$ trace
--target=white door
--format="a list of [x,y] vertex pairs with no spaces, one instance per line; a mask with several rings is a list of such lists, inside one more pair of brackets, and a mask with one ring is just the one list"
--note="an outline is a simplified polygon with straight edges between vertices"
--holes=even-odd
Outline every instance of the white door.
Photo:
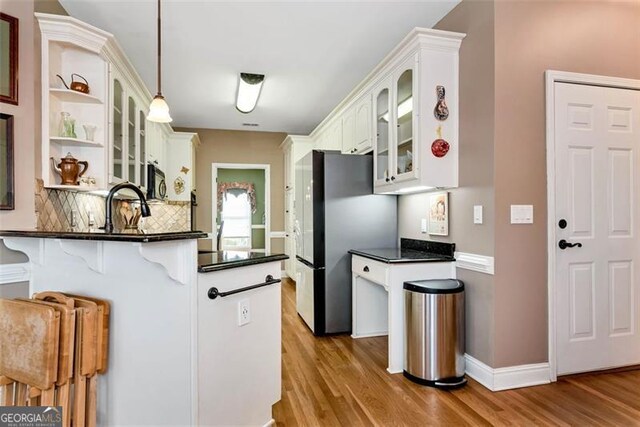
[[[556,306],[557,374],[564,374],[602,369],[640,363],[640,245],[637,233],[639,228],[640,154],[640,91],[563,83],[555,83],[555,112],[556,236]],[[560,248],[561,239],[576,247]]]

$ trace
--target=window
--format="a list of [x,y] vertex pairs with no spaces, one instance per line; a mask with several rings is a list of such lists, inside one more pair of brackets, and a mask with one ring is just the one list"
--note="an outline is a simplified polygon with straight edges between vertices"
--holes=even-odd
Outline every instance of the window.
[[222,250],[251,250],[251,204],[246,190],[233,189],[227,191],[223,197],[221,218],[224,222],[222,233]]

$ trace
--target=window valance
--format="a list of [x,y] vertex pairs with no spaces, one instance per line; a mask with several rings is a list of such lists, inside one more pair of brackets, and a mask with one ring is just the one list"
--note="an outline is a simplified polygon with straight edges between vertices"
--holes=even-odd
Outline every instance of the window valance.
[[251,212],[254,213],[257,211],[257,205],[255,187],[253,183],[241,182],[226,182],[222,183],[219,183],[217,187],[217,203],[218,211],[222,212],[223,199],[227,197],[228,193],[237,197],[241,194],[246,192],[251,206]]

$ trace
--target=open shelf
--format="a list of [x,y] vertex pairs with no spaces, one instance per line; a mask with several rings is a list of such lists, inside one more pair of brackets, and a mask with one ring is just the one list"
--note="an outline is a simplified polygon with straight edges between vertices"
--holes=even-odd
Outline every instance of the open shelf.
[[102,100],[94,96],[76,91],[70,90],[68,89],[50,88],[50,94],[54,96],[63,102],[70,102],[90,104],[103,104]]
[[414,138],[410,137],[402,141],[398,144],[398,147],[401,147],[405,145],[410,144],[412,143],[413,139]]
[[64,137],[51,137],[50,140],[53,143],[64,145],[70,145],[86,147],[104,147],[104,145],[98,142],[81,139],[76,138]]

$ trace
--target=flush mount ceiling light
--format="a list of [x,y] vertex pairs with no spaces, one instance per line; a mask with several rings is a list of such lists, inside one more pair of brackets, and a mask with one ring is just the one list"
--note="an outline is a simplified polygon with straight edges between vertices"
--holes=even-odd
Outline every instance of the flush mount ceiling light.
[[237,110],[246,114],[254,110],[258,100],[264,80],[265,76],[261,74],[240,73],[238,87],[236,105]]
[[150,104],[149,111],[147,118],[149,121],[161,123],[168,123],[172,121],[169,112],[169,107],[162,94],[161,89],[161,0],[158,0],[157,31],[157,93]]

